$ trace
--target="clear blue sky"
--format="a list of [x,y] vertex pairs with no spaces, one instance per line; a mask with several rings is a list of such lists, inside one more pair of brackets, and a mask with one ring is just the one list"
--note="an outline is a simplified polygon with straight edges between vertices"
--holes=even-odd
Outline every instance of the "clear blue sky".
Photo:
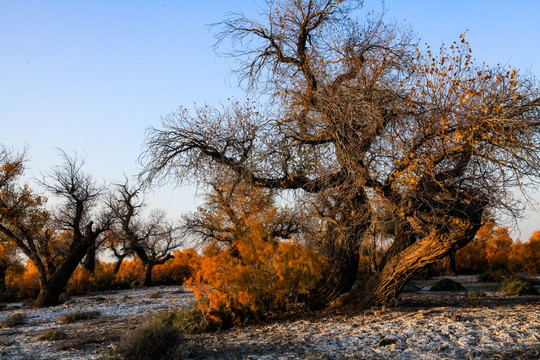
[[[86,158],[86,170],[102,182],[112,182],[137,172],[136,162],[144,140],[145,128],[159,125],[161,117],[181,105],[225,103],[228,97],[241,97],[242,93],[228,77],[234,62],[216,56],[211,48],[213,37],[207,25],[218,21],[229,11],[256,14],[260,0],[138,1],[32,1],[0,0],[0,143],[19,150],[28,144],[31,160],[29,174],[36,175],[59,162],[57,147],[69,152],[76,151]],[[502,63],[540,74],[540,1],[531,0],[481,1],[386,0],[384,5],[387,12],[386,18],[408,23],[423,40],[436,48],[443,42],[451,42],[466,30],[476,58],[491,64]],[[178,189],[164,188],[151,197],[151,206],[166,208],[170,216],[177,217],[183,212],[194,209],[193,191],[185,188]],[[527,238],[533,230],[540,229],[539,215],[521,225],[521,238]],[[365,0],[365,10],[381,11],[383,5],[377,0]]]

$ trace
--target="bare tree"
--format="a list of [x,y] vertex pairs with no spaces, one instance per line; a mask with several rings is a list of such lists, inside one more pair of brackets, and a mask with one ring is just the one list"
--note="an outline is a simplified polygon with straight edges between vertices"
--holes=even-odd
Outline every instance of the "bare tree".
[[384,23],[380,17],[369,16],[363,24],[355,20],[353,13],[361,1],[285,0],[268,3],[265,22],[260,22],[235,13],[219,25],[218,44],[229,38],[234,46],[228,54],[240,60],[239,74],[253,92],[262,91],[271,99],[265,110],[250,101],[224,109],[198,108],[194,116],[183,108],[163,118],[163,129],[149,129],[143,160],[145,180],[152,182],[173,178],[182,180],[207,179],[225,167],[255,186],[276,190],[297,190],[298,200],[311,203],[325,233],[321,246],[330,261],[329,271],[312,293],[311,306],[321,307],[352,289],[358,265],[358,252],[374,221],[379,221],[380,208],[385,208],[386,235],[391,243],[372,275],[364,283],[341,300],[339,304],[359,309],[391,301],[414,274],[469,242],[483,222],[487,211],[519,215],[521,199],[515,196],[515,189],[527,190],[538,185],[540,132],[538,88],[533,81],[515,70],[476,64],[464,39],[437,54],[417,48],[409,30]]
[[163,264],[168,260],[174,258],[171,252],[182,245],[179,233],[179,228],[167,220],[165,212],[160,210],[155,210],[150,213],[148,220],[144,221],[140,212],[144,205],[144,201],[141,197],[142,193],[142,186],[131,187],[127,180],[122,184],[117,184],[115,193],[109,198],[108,205],[115,219],[116,226],[112,227],[115,240],[113,248],[119,261],[117,263],[119,269],[121,261],[125,256],[134,255],[141,260],[145,268],[144,286],[152,286],[152,269],[157,265]]
[[[82,162],[63,153],[64,164],[53,169],[41,182],[42,186],[62,202],[52,211],[45,209],[45,198],[34,194],[26,185],[17,185],[18,176],[22,174],[24,160],[23,156],[13,158],[5,157],[2,164],[3,168],[1,195],[0,231],[7,237],[14,241],[21,250],[35,265],[39,274],[40,292],[34,304],[35,307],[55,305],[71,276],[97,238],[108,228],[110,220],[106,214],[98,215],[94,214],[101,191],[95,184],[91,177],[82,172]],[[63,247],[66,253],[60,254]],[[64,247],[58,245],[64,241]]]

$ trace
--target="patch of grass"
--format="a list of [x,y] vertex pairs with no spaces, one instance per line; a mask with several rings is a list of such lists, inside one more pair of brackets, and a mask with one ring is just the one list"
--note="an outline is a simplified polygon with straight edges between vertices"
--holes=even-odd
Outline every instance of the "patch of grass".
[[471,299],[476,298],[485,298],[487,296],[485,292],[481,291],[470,291],[467,296]]
[[160,298],[162,297],[162,292],[158,290],[152,292],[147,296],[151,299]]
[[0,310],[4,310],[7,306],[7,304],[5,303],[0,303]]
[[7,328],[25,324],[26,322],[26,316],[23,314],[19,313],[8,316],[1,323],[1,327],[3,328]]
[[538,293],[536,289],[532,285],[530,282],[516,277],[505,280],[502,284],[500,291],[507,295],[514,295],[518,296],[527,295],[533,295]]
[[204,317],[203,313],[195,307],[187,308],[177,311],[170,311],[159,314],[157,320],[165,325],[173,327],[183,334],[195,334],[202,333],[208,330],[208,323]]
[[84,348],[86,344],[102,342],[97,338],[89,334],[85,333],[79,333],[75,338],[64,341],[58,344],[55,348],[56,351],[66,350],[70,350],[74,349],[76,350],[80,350]]
[[67,337],[66,333],[61,330],[49,330],[44,333],[38,337],[38,340],[47,341],[51,341],[64,339]]
[[61,323],[65,323],[65,324],[69,323],[78,322],[77,321],[93,319],[99,316],[101,312],[97,311],[77,311],[79,312],[68,313],[60,317],[58,320]]
[[458,282],[448,278],[443,278],[435,283],[430,289],[430,291],[466,291],[465,287]]
[[125,296],[124,294],[123,300],[128,300],[132,298],[130,295],[126,294]]
[[152,319],[145,322],[133,332],[125,334],[122,339],[119,352],[124,359],[137,360],[177,359],[175,355],[182,339],[180,332],[174,327],[156,319]]

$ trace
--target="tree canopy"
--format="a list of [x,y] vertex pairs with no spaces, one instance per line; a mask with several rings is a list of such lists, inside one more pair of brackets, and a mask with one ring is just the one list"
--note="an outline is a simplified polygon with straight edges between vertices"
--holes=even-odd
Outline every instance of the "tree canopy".
[[225,169],[258,187],[277,190],[297,190],[297,200],[313,204],[318,221],[324,224],[326,244],[321,247],[333,265],[313,293],[314,306],[323,306],[352,288],[358,264],[358,253],[367,232],[375,222],[392,223],[386,234],[392,241],[378,266],[380,270],[342,302],[358,309],[389,301],[398,293],[409,278],[426,266],[471,241],[489,212],[518,215],[528,190],[537,186],[540,167],[540,99],[537,82],[510,67],[491,67],[474,59],[464,33],[453,44],[442,45],[439,52],[420,49],[410,30],[384,22],[382,17],[370,15],[362,22],[355,17],[360,1],[284,0],[269,3],[261,22],[235,13],[217,25],[217,46],[231,40],[227,54],[239,60],[238,76],[253,94],[264,95],[269,103],[259,104],[250,99],[220,109],[201,107],[192,112],[184,108],[163,117],[162,127],[149,129],[143,160],[145,179],[150,182],[173,178],[177,180],[210,179]]

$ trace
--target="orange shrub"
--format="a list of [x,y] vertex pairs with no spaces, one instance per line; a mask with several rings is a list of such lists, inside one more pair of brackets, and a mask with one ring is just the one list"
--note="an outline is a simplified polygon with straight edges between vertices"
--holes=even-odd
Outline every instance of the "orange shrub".
[[198,300],[198,306],[210,321],[218,323],[243,322],[250,318],[259,319],[268,312],[284,308],[299,295],[306,292],[321,276],[323,265],[322,259],[310,250],[292,242],[266,241],[252,233],[232,245],[238,250],[238,256],[232,256],[231,251],[220,249],[214,244],[207,247],[201,261],[200,267],[189,284]]
[[22,272],[14,273],[8,271],[6,278],[6,284],[11,287],[18,288],[18,293],[21,298],[36,298],[40,292],[39,276],[38,272],[31,260],[27,260],[24,270]]
[[70,295],[77,295],[86,294],[90,292],[93,288],[94,278],[91,273],[82,267],[78,267],[74,272],[69,280],[64,292]]
[[512,252],[510,258],[512,265],[519,270],[523,270],[530,274],[540,274],[540,231],[535,231],[527,243],[522,243],[518,242],[513,245]]
[[190,278],[197,268],[200,263],[201,256],[193,249],[187,249],[183,251],[177,249],[173,254],[174,258],[169,260],[164,264],[155,266],[153,270],[153,284],[183,284],[186,280]]
[[134,282],[142,282],[144,275],[144,268],[142,262],[138,259],[133,259],[135,260],[123,261],[118,272],[116,276],[116,281],[117,285],[122,286],[128,286]]

